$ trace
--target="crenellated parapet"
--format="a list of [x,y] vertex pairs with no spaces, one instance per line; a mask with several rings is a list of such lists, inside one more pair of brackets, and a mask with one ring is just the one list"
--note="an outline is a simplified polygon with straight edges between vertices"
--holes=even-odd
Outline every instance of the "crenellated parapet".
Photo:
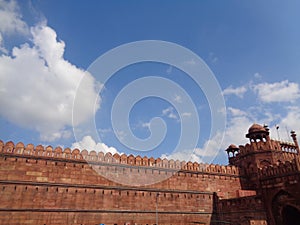
[[83,150],[66,148],[56,147],[49,146],[45,147],[41,145],[37,145],[36,147],[32,144],[25,145],[21,142],[15,144],[10,141],[6,143],[0,140],[0,154],[20,157],[50,159],[71,160],[75,162],[102,163],[111,164],[115,164],[144,167],[159,168],[174,170],[182,170],[194,172],[217,173],[222,174],[226,174],[238,176],[239,174],[239,170],[237,167],[229,165],[229,166],[210,164],[194,162],[188,161],[190,162],[175,160],[171,159],[169,160],[165,158],[163,159],[144,156],[145,157],[122,154],[115,153],[115,154],[92,151]]
[[282,151],[292,153],[298,153],[298,146],[294,143],[290,142],[286,142],[280,141],[280,146]]
[[[250,154],[257,153],[267,152],[271,151],[277,154],[278,153],[287,152],[285,153],[299,154],[299,148],[297,139],[295,131],[291,131],[291,136],[294,142],[290,142],[275,140],[270,138],[269,133],[269,129],[267,125],[262,126],[258,124],[253,124],[249,129],[245,137],[249,138],[250,142],[245,145],[240,145],[238,148],[234,145],[230,145],[226,150],[228,154],[229,159],[242,157]],[[235,160],[230,160],[233,161]]]
[[271,165],[267,167],[265,167],[259,170],[259,175],[261,179],[263,179],[271,177],[281,176],[288,175],[293,173],[300,172],[300,161],[299,157],[297,157],[290,161],[285,161],[283,164],[282,162],[277,165]]
[[293,152],[282,152],[281,155],[280,161],[284,162],[285,161],[292,161],[296,156],[297,158],[298,154]]
[[286,142],[279,141],[270,139],[268,142],[256,142],[248,143],[245,145],[241,145],[238,147],[237,154],[234,154],[233,157],[229,157],[229,158],[233,158],[237,156],[240,157],[253,153],[257,153],[265,151],[271,151],[281,153],[284,161],[286,160],[290,160],[295,157],[293,155],[298,154],[297,147],[294,143]]
[[267,142],[259,141],[261,142],[256,142],[248,143],[245,145],[244,146],[242,145],[239,146],[239,154],[242,155],[246,155],[253,152],[267,151],[272,149],[274,151],[282,151],[283,149],[280,142],[276,140],[272,140],[272,139]]

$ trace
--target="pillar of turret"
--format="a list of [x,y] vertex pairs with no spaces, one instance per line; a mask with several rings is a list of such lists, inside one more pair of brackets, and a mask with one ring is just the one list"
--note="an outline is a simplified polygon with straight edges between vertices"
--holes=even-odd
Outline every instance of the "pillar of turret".
[[263,124],[265,125],[263,126],[265,129],[267,133],[266,137],[265,135],[266,141],[270,141],[269,130],[269,128],[267,124]]
[[292,130],[291,132],[291,136],[294,142],[297,149],[298,154],[299,152],[299,147],[296,135],[295,131]]

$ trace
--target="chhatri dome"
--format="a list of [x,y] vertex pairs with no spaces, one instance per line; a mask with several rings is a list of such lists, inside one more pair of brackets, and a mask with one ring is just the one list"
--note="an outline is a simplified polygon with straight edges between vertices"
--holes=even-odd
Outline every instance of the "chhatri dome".
[[248,130],[249,135],[251,133],[259,132],[263,132],[261,131],[265,132],[267,131],[266,128],[259,124],[254,123]]
[[248,130],[248,134],[246,134],[246,137],[250,139],[250,141],[254,141],[259,140],[263,141],[264,140],[269,140],[269,130],[267,125],[264,125],[264,126],[254,123]]

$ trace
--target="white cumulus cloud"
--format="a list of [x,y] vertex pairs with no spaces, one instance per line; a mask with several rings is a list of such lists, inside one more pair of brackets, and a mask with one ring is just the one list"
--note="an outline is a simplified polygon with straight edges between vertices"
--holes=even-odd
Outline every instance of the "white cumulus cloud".
[[162,159],[166,159],[165,158],[169,160],[171,159],[176,160],[189,162],[188,161],[196,162],[200,162],[201,161],[199,157],[195,154],[193,154],[193,150],[189,149],[184,149],[186,150],[177,151],[179,152],[174,152],[170,154],[163,154],[159,157]]
[[85,150],[83,149],[90,151],[95,150],[93,151],[106,153],[110,152],[112,154],[118,153],[118,152],[114,147],[110,147],[103,143],[96,143],[96,141],[90,136],[84,136],[82,140],[77,142],[73,143],[71,148],[73,149],[78,148],[76,149]]
[[[64,59],[65,43],[57,40],[56,32],[51,28],[45,25],[39,25],[31,28],[32,44],[26,43],[19,47],[14,47],[11,55],[0,55],[0,115],[13,123],[22,127],[34,129],[40,133],[40,136],[43,141],[53,141],[60,138],[69,137],[68,127],[72,127],[72,111],[74,98],[76,94],[78,85],[83,76],[87,77],[84,90],[77,90],[84,92],[84,101],[80,101],[82,105],[79,107],[81,118],[78,122],[81,122],[95,114],[90,109],[94,106],[97,95],[96,89],[97,85],[91,74],[77,67]],[[96,109],[99,109],[100,99],[96,104]]]
[[14,1],[10,1],[0,0],[0,51],[5,52],[3,53],[8,53],[4,46],[4,36],[9,36],[13,34],[27,34],[29,31],[27,24],[22,20],[22,16],[19,12],[19,8],[16,2]]
[[300,92],[298,83],[290,82],[288,80],[284,80],[284,81],[272,83],[261,83],[253,86],[253,90],[258,94],[259,99],[263,102],[269,103],[276,102],[292,102],[296,100],[300,97]]

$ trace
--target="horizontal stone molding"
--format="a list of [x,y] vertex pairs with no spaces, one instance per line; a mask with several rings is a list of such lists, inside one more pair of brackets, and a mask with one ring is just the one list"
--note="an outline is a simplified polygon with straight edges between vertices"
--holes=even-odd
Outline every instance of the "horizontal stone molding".
[[211,212],[206,212],[200,211],[196,212],[184,211],[156,211],[150,210],[152,211],[142,210],[116,210],[118,209],[112,210],[98,210],[78,209],[36,209],[32,208],[22,209],[16,209],[10,208],[12,209],[6,208],[0,208],[0,213],[1,211],[4,212],[63,212],[92,213],[132,213],[151,214],[156,214],[154,213],[163,214],[207,214],[211,215],[213,213]]
[[106,190],[111,190],[132,191],[146,192],[161,193],[170,193],[189,194],[195,194],[208,195],[212,196],[214,192],[187,190],[166,189],[150,188],[136,187],[118,186],[114,186],[94,185],[78,184],[56,183],[40,182],[18,181],[12,181],[0,180],[0,185],[11,185],[26,186],[43,187],[47,187],[68,188],[89,189],[94,189],[99,190],[97,189]]

